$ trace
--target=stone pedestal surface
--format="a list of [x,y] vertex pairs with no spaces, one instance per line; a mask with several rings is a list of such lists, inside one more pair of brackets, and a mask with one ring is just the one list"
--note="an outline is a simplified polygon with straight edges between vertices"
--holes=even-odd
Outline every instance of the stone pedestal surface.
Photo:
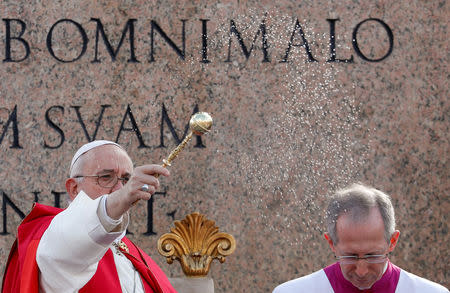
[[170,278],[169,280],[178,293],[214,293],[214,284],[213,279],[205,277],[206,278]]
[[[15,1],[0,1],[0,58],[0,199],[4,206],[0,220],[0,269],[2,273],[21,218],[30,210],[34,200],[51,205],[66,205],[64,180],[67,176],[71,157],[78,147],[94,138],[115,140],[126,148],[136,165],[161,162],[182,138],[190,116],[196,109],[209,112],[214,118],[213,130],[199,140],[195,137],[170,167],[171,177],[161,179],[161,188],[150,203],[141,202],[132,209],[128,236],[147,251],[170,277],[183,275],[177,265],[168,265],[156,250],[156,240],[184,215],[197,211],[216,221],[217,226],[236,237],[237,250],[222,264],[213,263],[209,276],[214,279],[216,292],[270,292],[277,284],[318,270],[335,260],[323,236],[325,204],[329,193],[356,180],[372,185],[391,195],[397,212],[397,227],[401,232],[398,246],[390,257],[395,264],[413,273],[449,286],[448,251],[449,179],[448,18],[450,1],[300,1],[296,0],[256,1]],[[133,24],[134,47],[129,44]],[[7,30],[9,26],[10,45],[7,50]],[[392,31],[391,40],[384,24]],[[335,38],[329,38],[333,27]]]

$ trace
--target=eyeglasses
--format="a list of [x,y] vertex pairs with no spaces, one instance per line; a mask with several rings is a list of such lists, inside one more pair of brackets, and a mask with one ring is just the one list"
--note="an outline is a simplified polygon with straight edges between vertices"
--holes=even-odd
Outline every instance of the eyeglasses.
[[122,181],[122,184],[126,184],[128,182],[129,178],[130,177],[118,177],[116,174],[112,173],[105,173],[107,174],[95,175],[79,175],[72,177],[74,178],[91,177],[96,179],[98,185],[105,188],[111,188],[115,186],[118,182],[119,180]]
[[360,260],[364,260],[368,263],[373,264],[382,263],[387,259],[388,255],[389,254],[385,254],[381,255],[366,255],[362,257],[354,256],[335,256],[336,259],[342,264],[350,265],[351,264],[355,264]]

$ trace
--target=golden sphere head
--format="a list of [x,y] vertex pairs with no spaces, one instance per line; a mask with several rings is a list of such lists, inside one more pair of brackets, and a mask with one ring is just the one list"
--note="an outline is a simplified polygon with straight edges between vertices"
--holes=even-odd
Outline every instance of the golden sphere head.
[[204,112],[198,112],[192,116],[189,123],[191,131],[196,135],[201,135],[209,131],[211,128],[213,122],[212,118],[208,113]]

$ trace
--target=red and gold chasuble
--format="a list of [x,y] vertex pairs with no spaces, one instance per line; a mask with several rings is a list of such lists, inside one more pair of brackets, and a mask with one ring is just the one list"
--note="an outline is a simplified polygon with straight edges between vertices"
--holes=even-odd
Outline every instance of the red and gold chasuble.
[[[61,209],[52,207],[36,203],[31,211],[18,228],[18,232],[17,237],[12,247],[7,263],[2,285],[2,293],[39,293],[39,269],[36,260],[36,252],[41,238],[55,216],[63,210]],[[159,267],[149,256],[125,237],[121,240],[129,247],[129,253],[123,251],[124,255],[131,261],[133,265],[140,275],[145,292],[148,293],[154,292],[159,293],[176,293],[163,271]],[[112,252],[108,250],[100,261],[96,272],[90,280],[79,292],[83,293],[106,292],[122,292],[119,279]]]

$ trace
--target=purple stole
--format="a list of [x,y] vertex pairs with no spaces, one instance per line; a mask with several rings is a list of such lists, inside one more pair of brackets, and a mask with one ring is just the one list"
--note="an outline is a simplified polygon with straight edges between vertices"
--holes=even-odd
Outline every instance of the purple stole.
[[362,292],[371,293],[395,293],[396,288],[399,280],[400,274],[401,269],[393,264],[388,260],[387,264],[387,268],[381,279],[374,283],[374,285],[369,289],[361,290],[356,287],[349,281],[345,279],[340,268],[340,266],[337,262],[323,269],[335,293],[358,293]]

